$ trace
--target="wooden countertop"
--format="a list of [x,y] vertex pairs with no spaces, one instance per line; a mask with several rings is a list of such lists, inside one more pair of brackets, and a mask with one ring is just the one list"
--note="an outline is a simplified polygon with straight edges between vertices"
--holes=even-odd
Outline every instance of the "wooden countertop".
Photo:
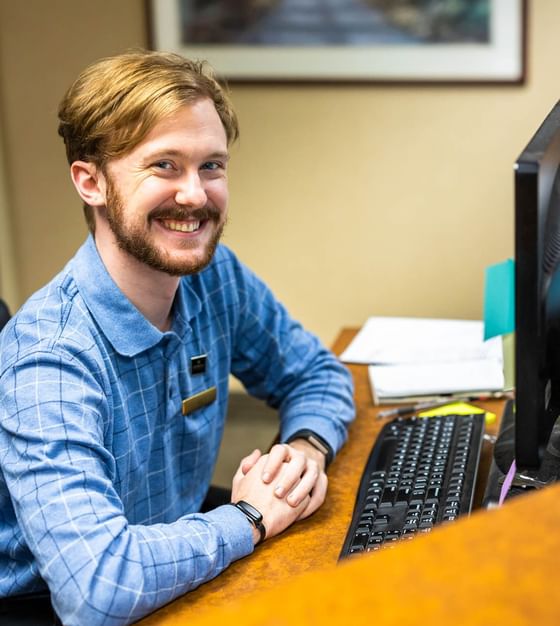
[[[378,408],[373,406],[365,366],[350,366],[354,377],[357,417],[350,430],[348,442],[329,469],[329,492],[324,506],[309,519],[295,525],[279,536],[267,541],[251,555],[234,563],[219,576],[139,622],[143,626],[193,624],[241,623],[245,626],[252,624],[409,624],[509,624],[560,624],[560,610],[547,601],[547,586],[552,587],[560,549],[560,486],[517,499],[496,511],[482,511],[394,548],[336,563],[350,521],[359,480],[373,441],[384,422],[376,419]],[[480,501],[491,457],[491,446],[485,443],[477,490]],[[334,345],[335,352],[340,353],[357,331],[345,328]],[[485,408],[499,414],[504,403],[495,400],[483,404]],[[498,424],[492,424],[487,431],[494,432]]]

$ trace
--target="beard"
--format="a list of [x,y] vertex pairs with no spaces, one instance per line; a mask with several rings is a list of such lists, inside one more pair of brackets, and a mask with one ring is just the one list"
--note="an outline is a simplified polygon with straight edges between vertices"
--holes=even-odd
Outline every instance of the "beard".
[[[138,225],[127,225],[124,217],[125,211],[125,205],[112,179],[107,176],[106,205],[106,214],[109,225],[114,235],[119,248],[153,269],[174,276],[183,276],[199,272],[207,266],[212,259],[225,227],[225,222],[221,223],[221,215],[220,211],[210,206],[199,209],[189,210],[179,205],[155,209],[148,214],[146,226]],[[201,254],[193,254],[181,260],[173,259],[167,250],[157,247],[151,240],[147,226],[156,219],[184,220],[189,219],[212,221],[218,226]],[[191,244],[188,240],[183,243],[184,250],[188,250]]]

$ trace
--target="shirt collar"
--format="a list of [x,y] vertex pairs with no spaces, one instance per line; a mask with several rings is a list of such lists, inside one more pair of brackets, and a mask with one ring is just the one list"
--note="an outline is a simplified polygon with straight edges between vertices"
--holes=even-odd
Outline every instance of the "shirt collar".
[[134,356],[155,346],[166,336],[178,336],[181,341],[190,329],[189,321],[201,311],[201,301],[188,283],[188,277],[181,279],[174,301],[172,331],[163,333],[148,321],[143,315],[126,297],[110,276],[99,254],[91,234],[78,251],[72,262],[72,273],[82,297],[92,316],[116,351],[125,356]]

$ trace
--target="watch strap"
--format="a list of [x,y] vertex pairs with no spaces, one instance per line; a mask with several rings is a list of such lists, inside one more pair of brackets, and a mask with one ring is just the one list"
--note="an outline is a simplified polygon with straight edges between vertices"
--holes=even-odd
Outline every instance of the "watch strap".
[[255,507],[243,500],[239,500],[238,502],[231,504],[244,513],[247,518],[260,533],[260,539],[258,543],[262,542],[266,536],[266,529],[263,522],[263,516]]

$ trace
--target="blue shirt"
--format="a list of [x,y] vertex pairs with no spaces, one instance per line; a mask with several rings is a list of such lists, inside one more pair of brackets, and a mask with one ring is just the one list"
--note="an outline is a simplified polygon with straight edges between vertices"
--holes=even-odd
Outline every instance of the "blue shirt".
[[[62,272],[28,301],[0,334],[0,597],[44,589],[47,582],[55,609],[65,625],[129,624],[219,574],[229,563],[253,551],[252,530],[242,512],[227,504],[202,515],[199,511],[211,479],[223,433],[230,372],[240,379],[250,393],[279,409],[282,440],[304,427],[322,435],[336,453],[345,440],[347,426],[354,415],[350,374],[319,341],[293,320],[264,284],[221,245],[204,271],[181,279],[174,303],[172,330],[160,333],[127,299],[109,276],[90,237]],[[213,386],[217,388],[216,401],[184,416],[181,401]],[[206,372],[192,375],[190,357],[207,354]]]

